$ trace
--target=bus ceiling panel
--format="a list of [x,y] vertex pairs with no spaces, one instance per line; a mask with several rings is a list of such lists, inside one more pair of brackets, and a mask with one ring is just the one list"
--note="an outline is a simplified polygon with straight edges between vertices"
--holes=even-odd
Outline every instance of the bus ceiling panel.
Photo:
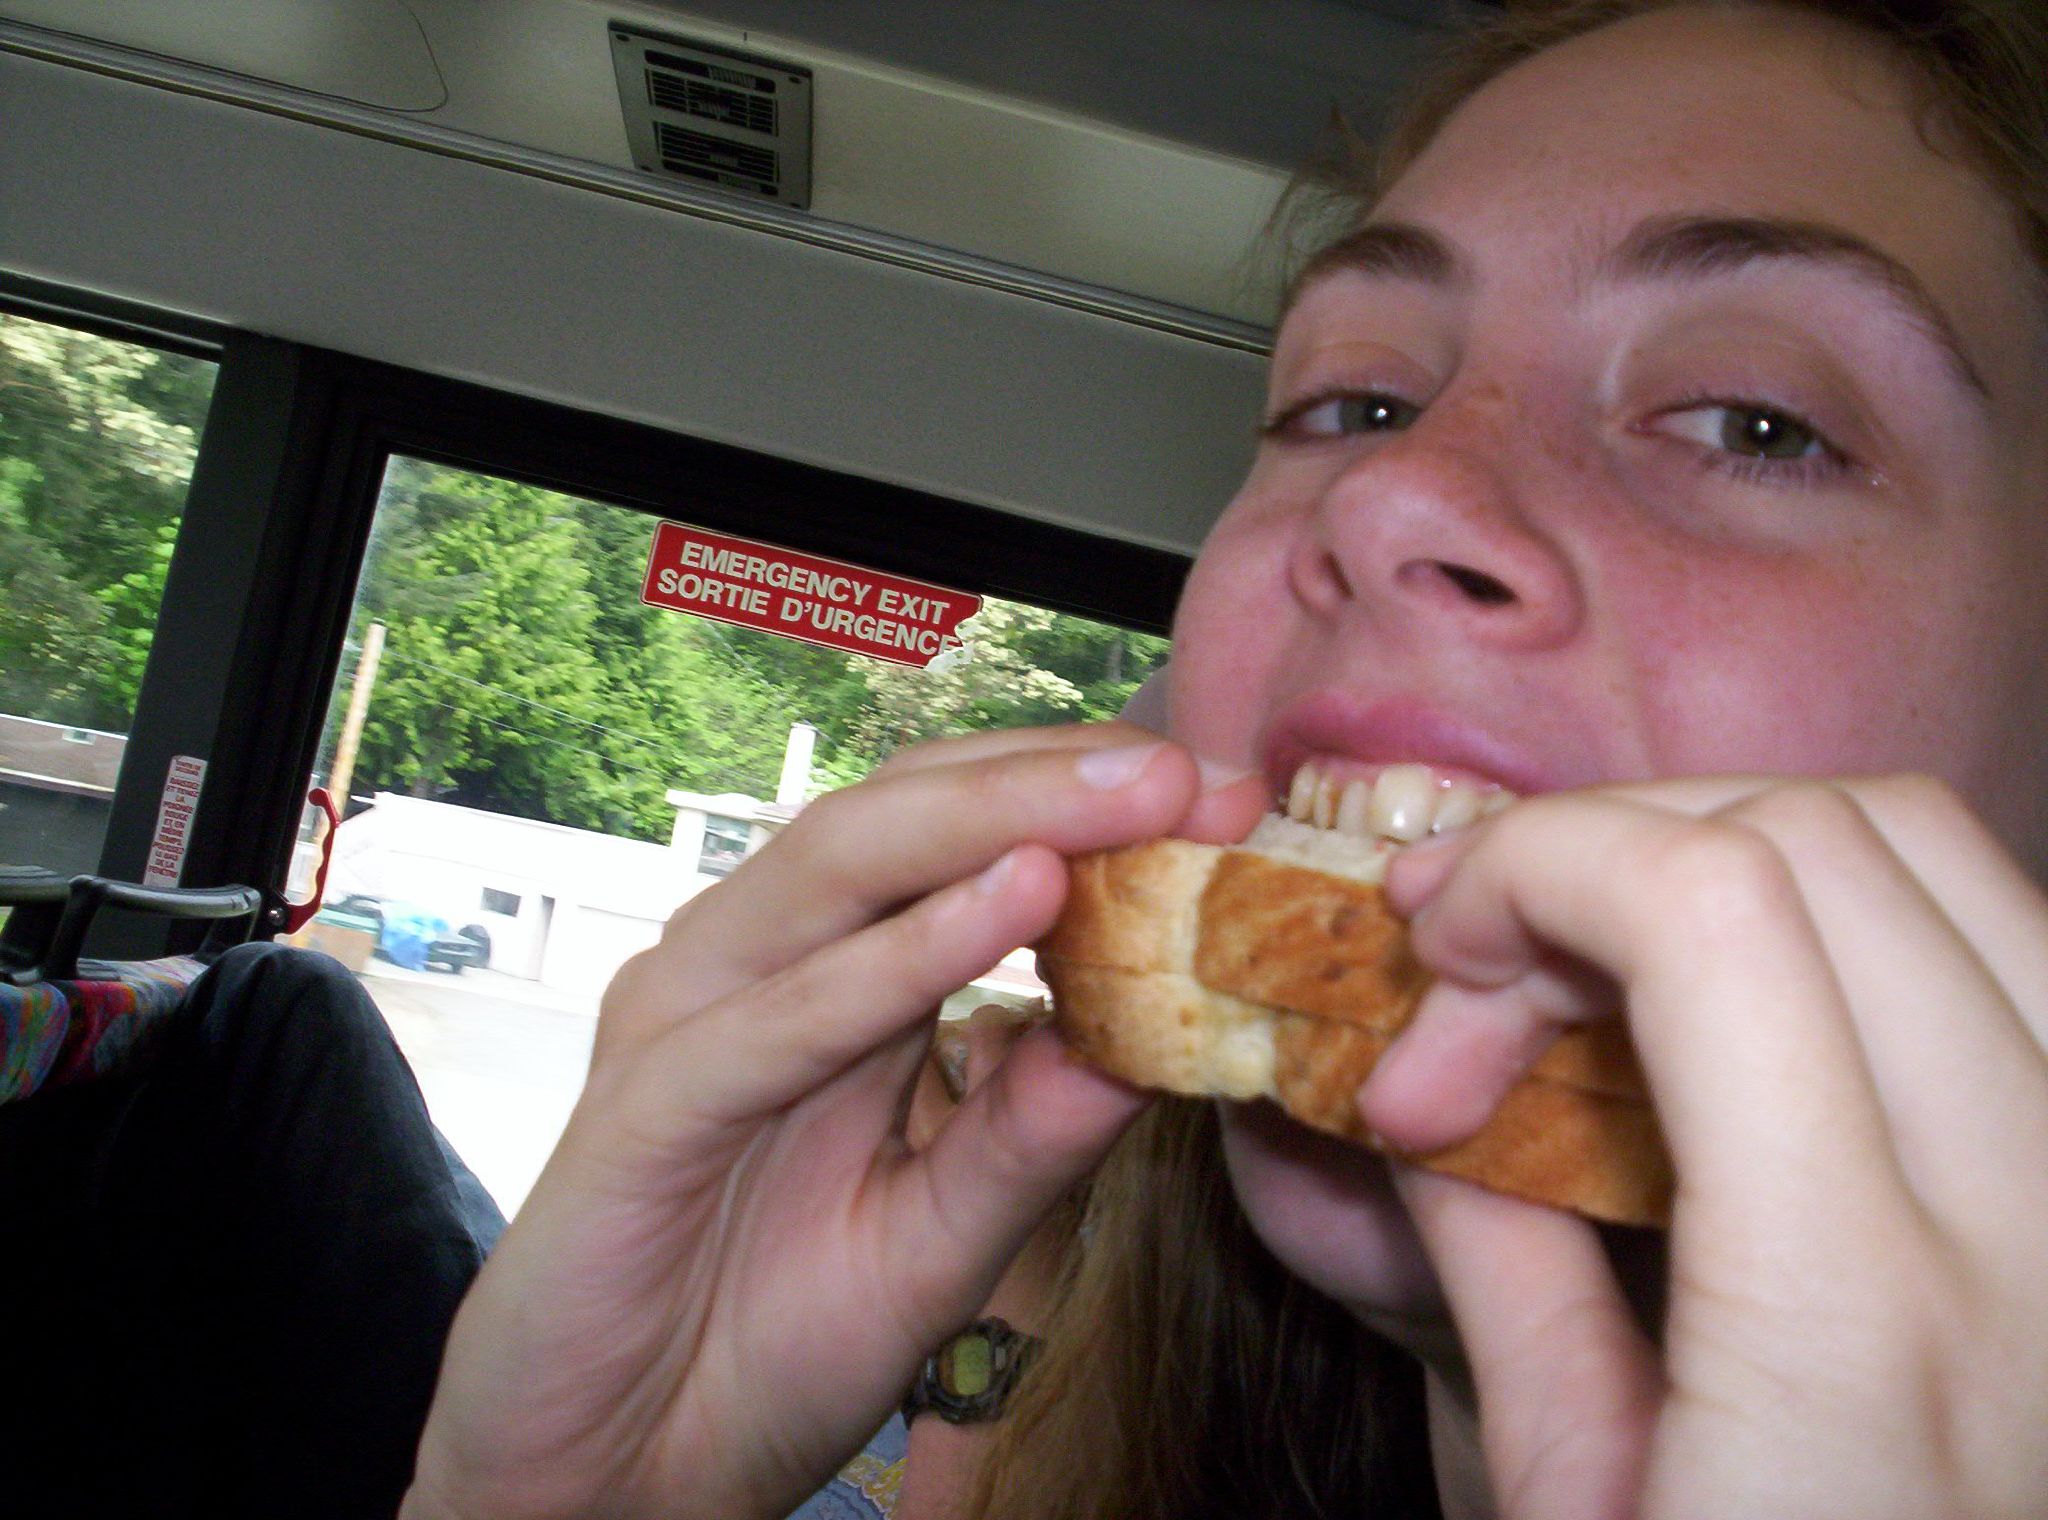
[[1291,172],[1311,155],[1333,108],[1365,131],[1376,124],[1427,46],[1475,13],[1474,0],[1000,0],[944,5],[884,0],[642,0],[648,11],[673,13],[683,25],[716,24],[862,60],[879,60],[967,91],[1004,96],[1141,135]]
[[[778,204],[731,171],[764,161],[773,169],[784,144],[749,131],[746,104],[721,84],[638,67],[629,32],[696,41],[791,65],[807,99],[809,199],[795,201],[815,230],[849,227],[1262,327],[1269,325],[1285,259],[1260,237],[1292,167],[1136,128],[1108,97],[1078,110],[1029,80],[1016,92],[981,73],[933,73],[874,51],[852,52],[814,36],[634,0],[406,0],[447,97],[432,110],[343,111],[317,57],[325,37],[311,0],[284,7],[256,36],[297,34],[307,56],[301,68],[222,64],[219,46],[173,49],[160,34],[197,23],[89,24],[99,8],[72,0],[33,0],[33,11],[70,17],[70,30],[105,40],[118,56],[87,60],[174,88],[195,89],[349,130],[381,131],[436,152],[460,143],[509,163],[540,157],[630,194],[686,190],[722,199],[730,211]],[[1344,91],[1334,76],[1355,71],[1376,96],[1406,67],[1417,31],[1394,28],[1380,48],[1326,49],[1325,79],[1308,82],[1284,70],[1276,83],[1263,55],[1310,49],[1319,33],[1302,30],[1201,72],[1146,55],[1105,57],[1101,66],[1146,72],[1173,64],[1173,81],[1149,86],[1183,96],[1182,120],[1248,121],[1265,115],[1280,84],[1297,85],[1285,129],[1310,141]],[[950,36],[984,34],[993,58],[1014,55],[996,44],[1015,18],[1007,2],[951,7],[896,2],[897,11]],[[1286,17],[1356,14],[1334,0],[1287,0]],[[196,0],[162,10],[203,16],[254,4],[253,0]],[[1096,51],[1118,45],[1112,26],[1065,39]],[[631,147],[629,117],[646,119],[641,153]],[[1081,7],[1055,7],[1072,28]],[[190,60],[184,70],[161,62],[166,54]],[[25,0],[0,0],[2,18]],[[1218,81],[1247,75],[1242,90]],[[1240,45],[1257,30],[1239,25]]]
[[0,17],[343,100],[394,112],[431,112],[446,104],[449,94],[415,10],[406,0],[151,0],[0,0]]
[[0,269],[171,309],[233,326],[657,426],[1161,548],[1189,551],[1244,472],[1260,400],[1259,355],[882,260],[463,160],[25,57],[0,53],[0,100],[7,102],[9,151],[0,157]]
[[[810,83],[808,214],[819,222],[854,226],[1262,325],[1270,321],[1277,281],[1276,262],[1250,257],[1286,181],[1286,169],[1162,137],[981,84],[898,66],[885,55],[851,53],[771,27],[734,26],[685,8],[570,0],[512,0],[484,9],[456,0],[415,0],[451,79],[451,102],[435,119],[481,136],[628,170],[648,180],[697,185],[633,154],[622,105],[649,105],[613,72],[619,28],[729,49],[803,70]],[[690,137],[722,129],[713,115],[658,114]],[[961,7],[921,5],[903,8],[929,20]],[[766,143],[742,133],[732,139],[738,151]],[[1320,121],[1316,106],[1304,100],[1301,113]]]

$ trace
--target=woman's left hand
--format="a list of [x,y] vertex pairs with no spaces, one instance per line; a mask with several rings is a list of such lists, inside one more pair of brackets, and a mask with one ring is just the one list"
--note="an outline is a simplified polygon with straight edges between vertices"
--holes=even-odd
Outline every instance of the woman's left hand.
[[1594,1227],[1580,1219],[1402,1168],[1400,1184],[1456,1318],[1497,1510],[1517,1520],[1634,1516],[2022,1516],[2048,1509],[2048,899],[1944,786],[1911,778],[1855,781],[1693,780],[1618,786],[1536,799],[1398,862],[1388,888],[1440,982],[1360,1097],[1369,1123],[1399,1146],[1422,1151],[1468,1134],[1560,1025],[1626,1013],[1679,1171],[1661,1347],[1637,1325]]

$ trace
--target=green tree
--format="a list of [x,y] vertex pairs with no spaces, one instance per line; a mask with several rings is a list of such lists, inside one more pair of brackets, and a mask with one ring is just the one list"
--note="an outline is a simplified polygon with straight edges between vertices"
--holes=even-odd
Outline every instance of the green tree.
[[216,367],[209,362],[0,313],[0,607],[0,703],[20,714],[102,728],[127,726],[161,591],[162,570],[181,512]]
[[865,677],[870,699],[854,728],[858,746],[878,761],[902,746],[927,738],[985,728],[1033,726],[1111,716],[1141,677],[1110,681],[1091,658],[1079,662],[1094,683],[1086,687],[1040,662],[1032,651],[1060,643],[1083,644],[1092,639],[1110,646],[1121,631],[1024,604],[990,598],[962,630],[969,646],[963,658],[937,662],[938,668],[921,669],[870,662]]
[[1170,641],[1084,618],[1057,613],[1015,628],[1008,640],[1018,659],[1063,678],[1081,693],[1080,716],[1090,721],[1112,718],[1142,681],[1165,663]]
[[588,647],[596,609],[586,584],[578,525],[544,491],[489,477],[466,475],[430,482],[397,511],[374,578],[363,586],[361,613],[387,623],[386,651],[358,762],[359,777],[420,796],[456,796],[499,810],[598,828],[615,822],[596,740],[596,700],[605,680]]
[[69,576],[69,568],[49,546],[13,526],[8,504],[0,500],[0,711],[83,727],[107,727],[116,716],[110,713],[94,676],[114,658],[114,644],[106,633],[104,608]]
[[819,730],[812,789],[855,781],[900,746],[944,733],[1110,716],[1159,658],[1165,642],[998,598],[967,628],[971,653],[930,670],[901,667],[643,604],[639,598],[654,521],[638,513],[418,461],[393,461],[359,603],[358,625],[373,616],[387,622],[386,674],[380,678],[357,770],[359,783],[658,840],[672,827],[668,789],[772,795],[790,723],[807,720]]
[[116,712],[131,713],[153,639],[180,524],[168,520],[158,526],[149,559],[144,566],[97,590],[96,598],[103,610],[109,650],[97,678],[103,707]]

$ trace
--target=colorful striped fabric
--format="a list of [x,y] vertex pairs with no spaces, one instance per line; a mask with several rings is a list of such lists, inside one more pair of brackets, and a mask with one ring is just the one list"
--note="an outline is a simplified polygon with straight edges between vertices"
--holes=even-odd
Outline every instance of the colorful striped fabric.
[[23,1098],[43,1088],[103,1075],[139,1058],[166,1026],[166,1015],[180,1003],[186,989],[206,967],[192,956],[140,962],[81,961],[79,978],[0,988],[0,1103]]

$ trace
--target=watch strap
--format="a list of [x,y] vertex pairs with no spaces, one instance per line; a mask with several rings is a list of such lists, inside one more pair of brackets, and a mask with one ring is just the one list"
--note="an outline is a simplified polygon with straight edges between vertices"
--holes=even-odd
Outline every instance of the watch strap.
[[926,1358],[901,1407],[906,1423],[929,1410],[951,1424],[977,1423],[998,1418],[1017,1382],[1043,1345],[1038,1338],[1019,1331],[998,1316],[978,1319],[948,1338]]

